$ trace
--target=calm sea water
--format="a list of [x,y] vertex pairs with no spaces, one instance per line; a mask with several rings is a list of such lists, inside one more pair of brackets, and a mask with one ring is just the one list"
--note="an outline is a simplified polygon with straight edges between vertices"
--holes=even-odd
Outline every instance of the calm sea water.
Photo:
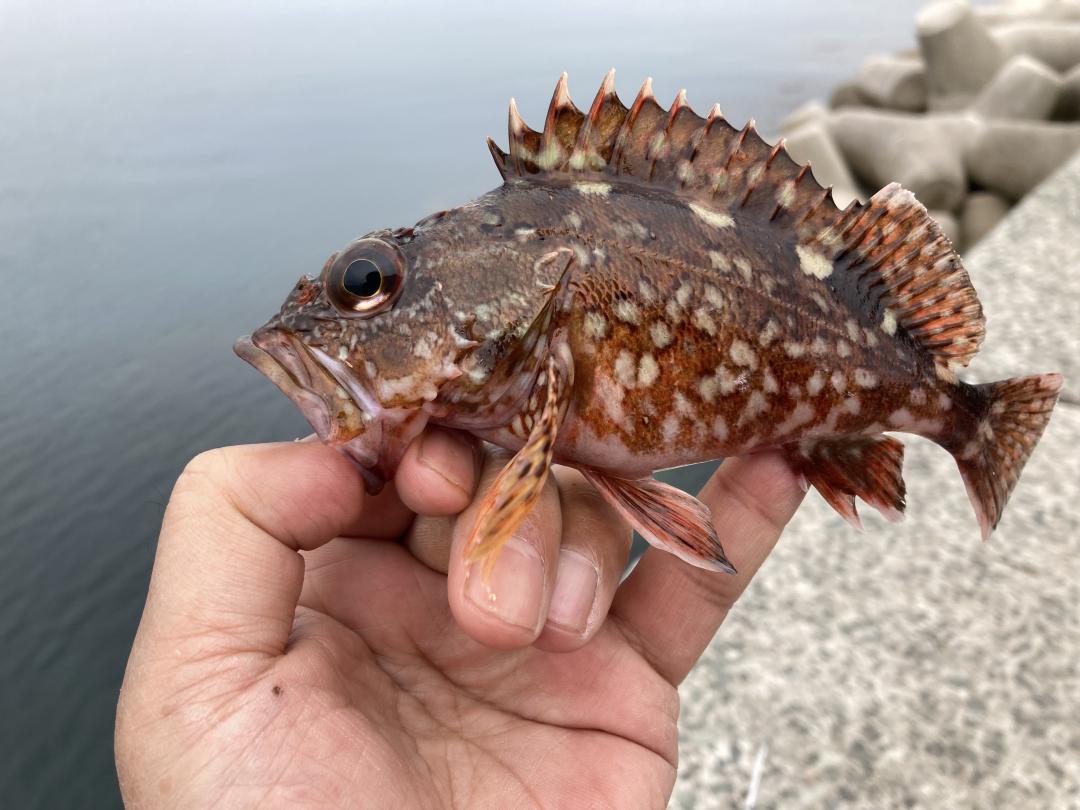
[[4,0],[0,8],[0,401],[0,795],[5,808],[117,806],[111,739],[115,699],[145,593],[160,516],[174,478],[190,456],[216,445],[290,438],[308,431],[287,400],[231,353],[232,339],[266,320],[301,273],[318,271],[330,251],[371,228],[411,223],[433,210],[458,204],[498,184],[483,137],[505,139],[506,99],[515,94],[526,120],[538,126],[558,73],[568,69],[579,106],[587,105],[607,68],[617,66],[622,97],[629,100],[647,74],[664,101],[683,86],[702,112],[717,100],[735,123],[754,115],[767,133],[789,109],[850,75],[866,55],[910,45],[916,0],[884,4],[847,0],[808,4],[768,0],[747,4],[663,2],[500,4],[295,2],[59,3],[42,0]]

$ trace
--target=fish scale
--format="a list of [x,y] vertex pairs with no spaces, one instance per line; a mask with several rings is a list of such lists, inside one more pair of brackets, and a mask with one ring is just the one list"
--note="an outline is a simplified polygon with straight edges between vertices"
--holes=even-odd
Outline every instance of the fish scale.
[[982,310],[960,258],[921,204],[895,183],[841,211],[805,167],[759,136],[752,122],[736,130],[715,105],[705,119],[693,112],[682,90],[668,110],[656,102],[648,79],[629,107],[619,101],[611,72],[585,114],[570,99],[565,74],[558,82],[541,132],[528,128],[510,101],[509,152],[487,142],[504,185],[459,208],[433,214],[410,228],[374,231],[331,256],[319,277],[302,278],[274,319],[236,345],[238,353],[262,371],[301,408],[320,436],[355,461],[373,493],[392,477],[405,448],[429,423],[460,429],[516,452],[486,494],[464,552],[487,576],[503,544],[534,504],[553,462],[576,467],[648,541],[701,568],[732,572],[706,507],[695,498],[651,479],[653,470],[774,449],[848,521],[859,526],[856,497],[896,520],[904,513],[903,446],[890,432],[915,433],[939,443],[955,457],[984,537],[993,529],[1056,404],[1062,377],[1045,374],[979,385],[960,382],[955,374],[976,353],[985,333]]

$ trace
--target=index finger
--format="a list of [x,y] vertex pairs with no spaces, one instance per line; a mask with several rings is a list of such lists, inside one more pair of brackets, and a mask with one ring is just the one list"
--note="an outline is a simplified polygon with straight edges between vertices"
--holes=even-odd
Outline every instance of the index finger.
[[727,555],[738,571],[735,575],[713,572],[691,566],[670,554],[650,549],[619,590],[611,613],[636,647],[669,682],[677,685],[693,666],[732,607],[776,543],[805,494],[795,474],[781,454],[769,453],[725,461],[698,495],[701,501],[711,508],[713,520]]
[[176,484],[164,518],[138,644],[176,644],[178,639],[221,652],[241,651],[280,655],[288,640],[303,580],[304,562],[298,552],[322,546],[332,538],[363,525],[367,536],[389,536],[403,532],[412,517],[391,487],[375,498],[366,495],[360,476],[351,463],[334,450],[315,442],[229,447],[201,454],[188,465]]

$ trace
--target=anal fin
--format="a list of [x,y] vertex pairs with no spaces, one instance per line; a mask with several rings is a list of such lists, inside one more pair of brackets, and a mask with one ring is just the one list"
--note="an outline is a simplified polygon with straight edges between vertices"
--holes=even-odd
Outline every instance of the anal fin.
[[584,475],[604,497],[633,527],[651,545],[674,554],[684,561],[701,568],[735,574],[736,570],[726,556],[712,521],[710,510],[696,498],[682,491],[651,478],[629,480],[606,476],[594,470],[582,469]]
[[497,477],[486,493],[471,535],[466,543],[464,555],[467,562],[481,564],[483,579],[488,580],[500,550],[534,505],[542,490],[549,472],[559,424],[566,410],[572,381],[572,371],[553,354],[549,354],[542,372],[537,379],[537,393],[541,396],[523,416],[533,420],[528,439]]
[[787,447],[788,460],[796,471],[801,474],[844,519],[861,531],[862,525],[855,506],[856,496],[875,508],[888,520],[896,522],[902,519],[905,506],[905,484],[902,477],[904,445],[894,437],[882,436],[857,436],[801,442]]

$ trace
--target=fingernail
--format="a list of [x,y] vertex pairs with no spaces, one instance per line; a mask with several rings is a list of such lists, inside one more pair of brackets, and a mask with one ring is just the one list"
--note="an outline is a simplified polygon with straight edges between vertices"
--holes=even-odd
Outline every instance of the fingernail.
[[538,627],[544,588],[544,566],[538,551],[530,544],[519,538],[514,537],[507,541],[499,552],[489,581],[485,582],[481,572],[481,564],[476,564],[470,569],[466,589],[467,598],[482,608],[494,614],[505,623],[532,630]]
[[574,551],[565,549],[560,552],[555,586],[548,612],[548,622],[582,635],[586,631],[596,594],[598,578],[598,570],[586,557]]
[[471,476],[473,467],[467,462],[473,458],[473,450],[469,443],[461,437],[451,432],[442,430],[431,430],[422,435],[418,452],[418,459],[423,465],[437,473],[449,483],[467,493],[471,493],[473,485]]

